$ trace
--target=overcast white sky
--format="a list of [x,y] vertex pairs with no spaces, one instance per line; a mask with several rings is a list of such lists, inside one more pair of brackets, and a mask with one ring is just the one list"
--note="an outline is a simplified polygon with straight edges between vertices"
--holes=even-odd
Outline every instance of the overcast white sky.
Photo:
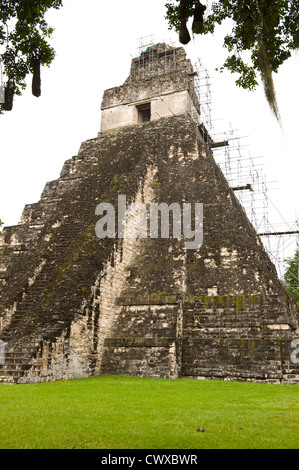
[[[15,99],[13,111],[0,116],[0,218],[8,225],[18,224],[25,204],[37,202],[46,182],[58,178],[64,161],[77,153],[82,141],[96,137],[100,127],[100,106],[104,89],[122,84],[129,74],[131,55],[136,57],[138,38],[153,34],[155,42],[172,41],[179,46],[176,34],[168,30],[165,12],[164,0],[116,0],[109,2],[94,0],[65,0],[63,9],[48,13],[48,21],[55,29],[52,42],[57,54],[51,68],[42,68],[42,96],[37,99],[31,95],[31,79],[24,95]],[[198,36],[185,47],[188,57],[194,62],[200,57],[211,74],[213,87],[213,116],[218,127],[222,125],[225,132],[230,122],[239,135],[250,135],[251,155],[264,157],[265,168],[269,181],[275,180],[277,189],[270,194],[271,199],[287,221],[293,221],[299,216],[298,199],[299,158],[298,151],[298,124],[299,90],[298,83],[299,57],[295,55],[283,66],[275,77],[276,91],[284,129],[282,131],[269,110],[262,87],[254,93],[239,89],[234,84],[235,79],[230,73],[221,74],[213,70],[223,63],[226,53],[221,47],[221,33],[213,37],[202,38]]]

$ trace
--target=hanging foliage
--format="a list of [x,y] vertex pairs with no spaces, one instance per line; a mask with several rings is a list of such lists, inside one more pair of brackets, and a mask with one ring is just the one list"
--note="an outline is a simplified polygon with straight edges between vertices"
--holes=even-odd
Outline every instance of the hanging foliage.
[[184,20],[182,20],[181,23],[179,35],[179,39],[182,44],[184,44],[184,45],[189,43],[191,38],[187,27],[186,25],[186,21]]
[[5,102],[2,104],[2,108],[6,111],[11,111],[13,107],[13,103],[14,93],[15,91],[13,83],[9,82],[7,82],[4,92],[4,98]]
[[202,5],[199,1],[198,5],[195,5],[194,10],[194,14],[192,28],[192,32],[196,34],[202,34],[204,31],[203,24],[204,26],[204,20],[203,16],[206,9],[206,6]]
[[[277,72],[279,68],[291,55],[292,51],[299,48],[299,0],[288,1],[284,0],[230,0],[206,1],[204,6],[199,0],[174,0],[166,4],[167,11],[166,16],[168,20],[170,29],[174,29],[180,34],[182,24],[188,31],[188,20],[193,20],[192,29],[193,34],[203,34],[214,33],[216,26],[222,24],[227,18],[231,20],[231,31],[225,36],[223,45],[227,49],[229,54],[223,65],[216,69],[222,71],[226,69],[238,74],[236,81],[237,85],[246,89],[253,90],[258,85],[257,76],[261,77],[268,103],[275,116],[279,121],[279,114],[276,99],[273,78],[273,73]],[[252,59],[246,62],[244,56],[248,57],[248,50]],[[188,38],[186,31],[184,31],[184,39]]]
[[40,69],[41,63],[39,58],[33,58],[32,61],[33,74],[32,83],[32,93],[35,97],[39,97],[41,94],[41,80]]
[[266,50],[263,42],[261,40],[258,45],[257,56],[261,77],[263,84],[266,98],[271,109],[278,121],[280,122],[279,112],[276,98],[276,94],[273,79],[272,71]]
[[186,8],[187,0],[183,0],[180,2],[179,9],[180,26],[179,33],[179,39],[182,44],[187,44],[190,42],[191,38],[186,24],[187,20],[187,13]]
[[51,8],[59,9],[62,5],[62,0],[0,0],[0,60],[3,66],[3,70],[4,80],[7,86],[7,102],[0,106],[0,113],[4,110],[12,110],[12,100],[14,95],[21,95],[26,86],[26,78],[28,74],[32,74],[32,94],[38,98],[41,94],[41,66],[49,66],[53,60],[55,55],[54,49],[50,45],[47,40],[52,36],[53,30],[47,23],[44,18],[47,11]]

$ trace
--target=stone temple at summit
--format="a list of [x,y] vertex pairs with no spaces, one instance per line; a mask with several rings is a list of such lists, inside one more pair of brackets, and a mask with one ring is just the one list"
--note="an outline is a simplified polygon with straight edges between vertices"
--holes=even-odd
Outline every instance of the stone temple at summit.
[[[101,129],[97,137],[82,143],[78,154],[65,162],[59,178],[46,184],[38,202],[26,205],[18,225],[4,228],[0,242],[0,382],[31,383],[106,374],[140,376],[159,378],[189,378],[299,383],[299,365],[294,349],[295,340],[299,337],[299,318],[296,305],[280,281],[259,237],[213,157],[212,140],[202,123],[200,103],[194,87],[195,72],[183,48],[157,43],[132,60],[130,75],[123,85],[105,91],[102,101]],[[138,207],[180,206],[182,210],[188,203],[193,208],[200,203],[202,207],[202,239],[198,246],[187,248],[185,233],[175,237],[173,219],[178,215],[169,209],[169,237],[151,237],[147,226],[146,236],[132,236],[140,221]],[[120,236],[120,225],[115,221],[115,236],[99,237],[96,231],[100,216],[96,209],[103,201],[115,209],[115,218],[119,216],[120,195],[126,202],[127,212],[123,228],[127,236]]]

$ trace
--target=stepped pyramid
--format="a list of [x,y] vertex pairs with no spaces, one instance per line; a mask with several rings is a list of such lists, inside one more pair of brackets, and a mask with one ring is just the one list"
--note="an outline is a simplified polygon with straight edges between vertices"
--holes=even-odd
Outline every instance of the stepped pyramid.
[[[200,105],[194,88],[194,70],[183,49],[157,43],[132,61],[130,75],[122,86],[106,90],[103,96],[101,130],[96,138],[83,142],[77,155],[66,161],[58,179],[47,183],[38,203],[26,205],[19,225],[4,228],[0,241],[0,343],[5,349],[0,365],[0,379],[4,382],[28,383],[109,374],[173,378],[177,377],[299,383],[299,369],[293,347],[295,339],[299,337],[298,313],[294,303],[284,288],[256,232],[216,163],[200,117]],[[185,205],[203,204],[203,240],[196,248],[187,248],[185,235],[176,237],[169,218],[170,234],[169,238],[134,237],[133,233],[138,227],[138,204],[147,208],[156,203]],[[117,216],[120,195],[132,206],[125,221],[126,237],[121,237],[116,223],[116,237],[100,238],[95,231],[100,217],[95,210],[103,202],[111,204]]]

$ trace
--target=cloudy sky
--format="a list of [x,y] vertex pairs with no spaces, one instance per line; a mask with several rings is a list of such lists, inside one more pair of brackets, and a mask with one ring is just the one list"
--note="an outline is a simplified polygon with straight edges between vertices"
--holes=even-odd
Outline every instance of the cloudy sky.
[[[13,111],[0,116],[0,218],[8,225],[18,224],[25,204],[37,202],[46,182],[58,178],[64,161],[76,154],[82,141],[95,137],[99,131],[101,117],[100,106],[104,89],[123,84],[129,73],[131,58],[137,55],[139,39],[152,34],[155,42],[172,42],[179,46],[176,33],[168,30],[163,0],[136,0],[107,2],[95,0],[65,0],[62,10],[50,12],[47,17],[50,24],[55,28],[52,43],[56,51],[56,57],[51,67],[42,69],[42,96],[37,99],[31,95],[31,82],[22,97],[15,98]],[[187,56],[195,63],[199,57],[210,73],[212,88],[212,114],[217,131],[227,131],[230,122],[238,136],[248,136],[251,156],[263,156],[264,170],[269,181],[275,181],[275,190],[269,192],[271,212],[270,216],[280,222],[277,210],[288,223],[299,217],[298,196],[299,160],[297,140],[298,132],[298,121],[299,89],[298,85],[299,57],[295,55],[283,65],[274,79],[283,126],[281,130],[270,111],[261,86],[255,93],[239,89],[234,84],[235,77],[228,73],[221,74],[214,69],[223,63],[226,53],[221,47],[224,28],[220,28],[215,37],[196,37],[186,47]]]

